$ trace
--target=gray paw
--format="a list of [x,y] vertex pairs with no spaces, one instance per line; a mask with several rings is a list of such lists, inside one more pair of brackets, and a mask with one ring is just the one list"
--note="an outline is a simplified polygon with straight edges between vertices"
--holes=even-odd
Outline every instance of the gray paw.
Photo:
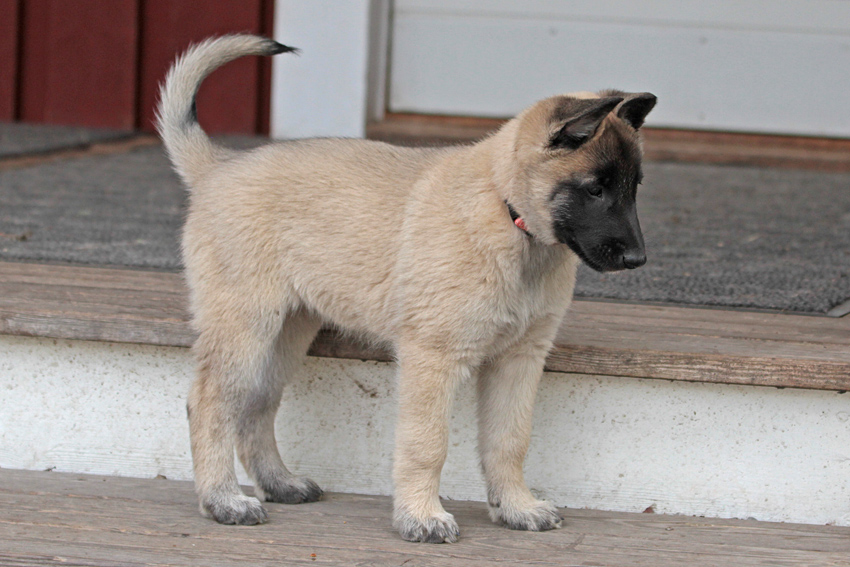
[[405,513],[396,513],[393,524],[404,540],[415,542],[432,543],[453,543],[457,542],[459,535],[458,525],[451,514],[444,512],[439,514],[421,519]]
[[323,491],[315,482],[308,478],[304,477],[285,477],[275,479],[261,487],[259,486],[255,487],[255,491],[260,498],[266,501],[289,504],[294,504],[317,501],[322,497]]
[[266,522],[268,518],[267,513],[258,499],[240,494],[236,495],[231,494],[215,495],[201,500],[201,514],[223,524],[254,525]]
[[533,505],[522,509],[516,508],[503,504],[499,506],[491,505],[489,511],[493,521],[514,530],[537,531],[543,531],[560,528],[562,524],[563,519],[555,506],[548,501],[536,501]]

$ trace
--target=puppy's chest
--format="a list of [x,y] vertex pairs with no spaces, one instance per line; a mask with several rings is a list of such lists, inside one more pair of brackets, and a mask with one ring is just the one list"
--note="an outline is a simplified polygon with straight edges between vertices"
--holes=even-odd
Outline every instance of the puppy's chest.
[[500,290],[494,294],[495,301],[489,306],[492,310],[489,328],[482,336],[487,344],[482,344],[490,355],[495,354],[520,340],[527,333],[529,329],[543,319],[560,318],[570,303],[574,287],[576,264],[570,257],[552,259],[548,258],[549,262],[533,263],[516,267],[512,277],[504,279]]

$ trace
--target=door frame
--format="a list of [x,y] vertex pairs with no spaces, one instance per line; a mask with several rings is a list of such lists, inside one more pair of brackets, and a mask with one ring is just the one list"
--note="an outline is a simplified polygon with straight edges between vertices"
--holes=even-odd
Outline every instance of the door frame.
[[275,57],[272,66],[270,133],[273,138],[341,137],[365,137],[367,122],[383,119],[385,106],[390,43],[392,2],[388,0],[276,0],[275,9],[274,36],[277,41],[301,49],[300,55]]

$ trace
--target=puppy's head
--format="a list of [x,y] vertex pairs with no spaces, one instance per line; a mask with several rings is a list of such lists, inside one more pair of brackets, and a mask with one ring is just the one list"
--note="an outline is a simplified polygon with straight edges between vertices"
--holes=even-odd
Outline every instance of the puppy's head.
[[644,242],[636,211],[636,192],[642,178],[641,164],[642,156],[639,130],[657,98],[649,93],[630,94],[617,91],[604,91],[596,95],[589,93],[552,97],[537,104],[518,116],[514,144],[515,169],[509,203],[523,216],[529,231],[545,244],[566,244],[590,267],[600,272],[637,268],[646,262]]

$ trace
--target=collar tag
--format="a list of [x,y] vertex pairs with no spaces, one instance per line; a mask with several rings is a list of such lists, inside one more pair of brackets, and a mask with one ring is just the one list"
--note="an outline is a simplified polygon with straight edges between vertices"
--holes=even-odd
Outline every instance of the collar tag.
[[517,227],[530,236],[531,235],[525,222],[519,215],[513,207],[506,200],[505,202],[507,207],[512,221]]
[[517,227],[526,232],[528,232],[528,229],[526,224],[522,218],[521,217],[517,217],[514,221],[514,223]]

